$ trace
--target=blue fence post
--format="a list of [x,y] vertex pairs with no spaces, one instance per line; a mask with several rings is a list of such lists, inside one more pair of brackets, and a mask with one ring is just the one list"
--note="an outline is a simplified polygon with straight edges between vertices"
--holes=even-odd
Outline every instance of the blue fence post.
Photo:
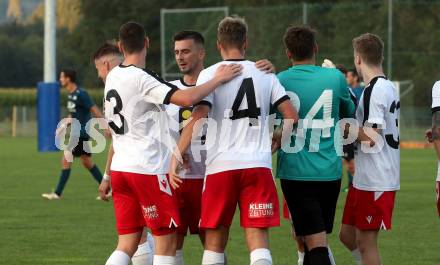
[[57,125],[60,120],[60,86],[58,82],[39,82],[37,86],[37,110],[38,132],[38,152],[44,152],[59,151],[55,144],[55,133]]

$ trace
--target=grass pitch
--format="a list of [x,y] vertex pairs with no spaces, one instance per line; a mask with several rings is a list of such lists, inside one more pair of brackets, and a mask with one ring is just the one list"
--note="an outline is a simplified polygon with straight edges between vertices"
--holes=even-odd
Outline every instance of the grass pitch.
[[[36,265],[61,265],[65,264],[86,265],[102,265],[115,247],[117,238],[112,204],[95,200],[98,186],[89,173],[76,161],[61,201],[47,201],[41,198],[41,193],[50,191],[56,185],[60,170],[61,153],[37,153],[36,148],[36,140],[32,138],[0,138],[0,264],[15,265],[31,264]],[[434,181],[437,168],[434,150],[401,150],[401,191],[397,193],[392,232],[381,233],[380,244],[383,264],[410,265],[440,265],[440,220],[436,214]],[[271,230],[271,250],[275,264],[281,265],[296,264],[296,252],[291,236],[288,221],[282,220],[282,226]],[[250,264],[242,231],[236,218],[232,227],[227,252],[229,264],[234,265]],[[346,193],[341,193],[339,200],[334,232],[330,237],[330,244],[338,264],[353,264],[350,253],[343,248],[337,237]],[[184,250],[185,264],[190,265],[201,263],[202,248],[197,237],[191,236],[187,238]],[[106,154],[92,156],[100,169],[104,169]]]

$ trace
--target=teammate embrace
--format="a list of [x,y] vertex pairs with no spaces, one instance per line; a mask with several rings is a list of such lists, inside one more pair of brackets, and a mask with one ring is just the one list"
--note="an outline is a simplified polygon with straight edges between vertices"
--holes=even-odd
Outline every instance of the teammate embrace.
[[[101,198],[107,199],[111,184],[118,235],[118,246],[107,260],[106,265],[128,265],[132,257],[140,253],[144,227],[151,229],[155,242],[154,259],[145,259],[144,264],[165,265],[183,265],[182,247],[186,233],[199,234],[204,249],[202,265],[221,265],[227,263],[224,251],[228,240],[229,230],[237,205],[240,210],[240,222],[243,227],[252,265],[273,265],[269,244],[269,227],[279,226],[279,207],[277,191],[272,172],[272,152],[278,151],[278,175],[288,207],[292,214],[293,227],[306,249],[304,264],[318,265],[334,263],[327,249],[326,234],[332,231],[337,198],[340,190],[341,162],[338,152],[340,143],[337,136],[341,135],[338,120],[352,116],[356,108],[350,98],[345,78],[336,70],[315,66],[317,47],[313,30],[306,27],[289,27],[285,36],[286,54],[294,66],[276,76],[270,62],[263,60],[255,63],[244,58],[248,47],[246,22],[241,17],[225,17],[218,25],[217,46],[223,61],[204,69],[204,40],[201,34],[193,31],[180,31],[174,38],[176,63],[184,77],[168,83],[146,68],[145,59],[150,44],[143,26],[132,21],[120,26],[118,46],[124,58],[120,64],[100,69],[98,65],[104,56],[94,56],[98,71],[105,72],[105,116],[112,131],[112,142],[106,173],[100,188]],[[360,250],[364,264],[378,265],[374,250],[378,230],[384,225],[390,227],[394,190],[398,189],[398,140],[396,122],[400,105],[389,81],[381,77],[380,66],[383,47],[372,55],[370,49],[365,49],[364,37],[354,40],[356,68],[368,84],[356,116],[360,123],[359,144],[354,185],[349,194],[353,205],[347,203],[341,238],[344,242],[346,235],[355,240],[349,247],[352,251]],[[373,212],[366,212],[369,225],[365,225],[364,214],[359,210],[367,207]],[[282,121],[274,131],[274,111]],[[383,164],[384,156],[392,156],[391,166]],[[365,144],[378,147],[365,155]],[[371,161],[375,162],[376,170],[366,170]],[[369,41],[381,41],[369,35]],[[378,149],[381,142],[389,145]]]

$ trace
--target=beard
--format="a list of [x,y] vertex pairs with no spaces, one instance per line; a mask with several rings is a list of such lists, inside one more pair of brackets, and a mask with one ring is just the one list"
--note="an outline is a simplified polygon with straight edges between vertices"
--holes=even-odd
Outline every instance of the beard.
[[190,74],[192,73],[194,69],[192,68],[187,68],[183,69],[180,69],[180,72],[185,75]]

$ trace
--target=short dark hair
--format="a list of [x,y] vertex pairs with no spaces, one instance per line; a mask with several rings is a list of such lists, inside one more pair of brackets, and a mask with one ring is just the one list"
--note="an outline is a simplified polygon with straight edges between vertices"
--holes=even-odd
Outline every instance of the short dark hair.
[[378,35],[373,34],[369,33],[365,33],[353,39],[352,43],[354,49],[360,56],[364,60],[366,64],[373,65],[380,65],[383,61],[383,57],[384,43]]
[[60,71],[62,74],[63,72],[65,76],[69,78],[71,82],[75,83],[76,81],[76,71],[72,69],[69,69],[65,68]]
[[354,75],[352,76],[359,77],[357,70],[354,68],[350,69],[347,71],[347,73],[350,72]]
[[146,33],[144,28],[141,24],[136,22],[131,21],[124,24],[120,27],[119,34],[119,39],[123,46],[125,52],[131,54],[137,52],[141,52],[144,47]]
[[194,42],[202,46],[204,46],[205,42],[204,38],[201,33],[200,33],[196,31],[185,30],[179,32],[174,35],[173,40],[174,42],[177,41],[192,39]]
[[345,75],[346,75],[348,71],[346,67],[344,65],[340,64],[336,64],[335,67],[336,65],[336,69],[337,69],[342,73]]
[[314,54],[314,48],[316,44],[315,34],[317,34],[315,30],[308,26],[291,26],[286,29],[284,36],[284,43],[289,52],[291,52],[293,56],[293,60],[298,60],[298,61],[312,58]]
[[106,42],[105,44],[104,44],[99,48],[97,50],[94,54],[93,59],[96,60],[108,55],[112,55],[121,56],[118,46],[113,43]]
[[218,26],[217,38],[219,43],[225,47],[241,48],[246,41],[248,28],[247,24],[244,18],[238,17],[240,16],[228,16],[221,20]]

